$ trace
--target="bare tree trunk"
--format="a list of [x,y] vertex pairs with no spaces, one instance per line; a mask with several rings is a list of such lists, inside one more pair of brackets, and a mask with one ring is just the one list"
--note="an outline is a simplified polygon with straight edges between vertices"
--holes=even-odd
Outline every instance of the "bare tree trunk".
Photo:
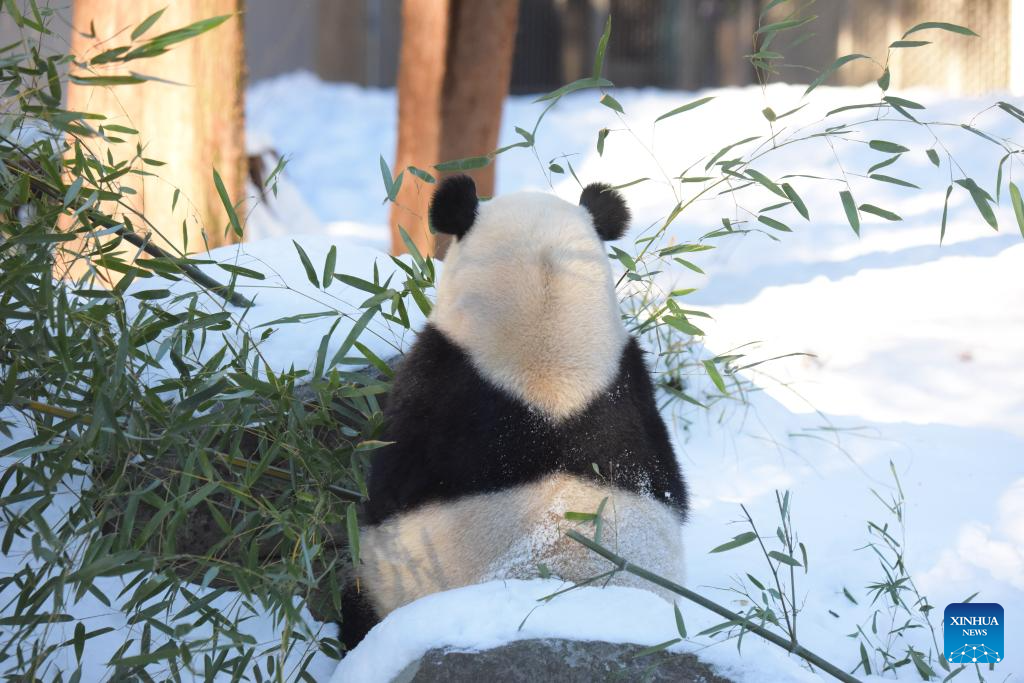
[[[403,33],[398,82],[399,110],[398,151],[393,169],[396,173],[411,165],[426,169],[442,161],[487,154],[496,148],[503,104],[509,88],[519,0],[494,0],[487,2],[472,0],[403,0]],[[405,250],[397,228],[402,226],[422,252],[443,256],[446,244],[441,235],[430,235],[426,214],[433,187],[407,174],[391,212],[392,251],[398,253]],[[481,195],[492,195],[494,190],[494,169],[492,165],[471,172]]]
[[[165,0],[74,0],[72,50],[78,59],[87,59],[101,51],[129,42],[131,29],[158,10],[167,7],[160,20],[141,37],[140,41],[203,19],[226,14],[236,15],[210,32],[172,47],[165,55],[128,64],[119,71],[103,67],[102,75],[125,74],[130,69],[181,85],[152,81],[141,84],[107,87],[68,85],[68,109],[107,115],[106,124],[117,123],[138,130],[144,158],[166,162],[163,166],[146,165],[137,160],[134,166],[155,176],[123,175],[123,184],[135,189],[131,204],[153,224],[154,241],[173,250],[193,252],[239,240],[229,228],[226,212],[212,179],[216,168],[233,203],[243,201],[247,164],[244,140],[244,43],[242,18],[243,0],[193,0],[169,3]],[[133,144],[109,145],[115,160],[129,158],[134,151]],[[99,139],[90,141],[91,151],[105,156],[108,148]],[[145,224],[133,218],[135,229],[143,232]],[[176,190],[181,190],[173,211],[172,204]],[[92,24],[95,36],[85,36]]]

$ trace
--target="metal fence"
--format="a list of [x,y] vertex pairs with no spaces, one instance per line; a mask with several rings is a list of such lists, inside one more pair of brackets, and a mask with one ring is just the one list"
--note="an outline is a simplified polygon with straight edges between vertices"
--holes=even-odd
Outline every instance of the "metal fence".
[[[587,74],[604,18],[610,12],[615,23],[606,62],[608,77],[620,86],[652,86],[688,89],[724,85],[742,85],[756,82],[756,76],[745,56],[755,51],[753,37],[763,0],[613,0],[597,1],[521,0],[518,48],[512,86],[513,92],[547,90]],[[1013,80],[1014,20],[1024,32],[1020,17],[1013,17],[1012,0],[820,0],[808,9],[819,17],[805,29],[780,34],[772,49],[784,53],[786,65],[775,78],[789,82],[806,83],[841,54],[864,53],[884,62],[889,44],[901,38],[905,30],[922,21],[943,21],[971,27],[982,38],[969,38],[939,31],[913,36],[934,42],[926,47],[893,49],[890,61],[894,87],[933,86],[964,95],[1008,88]],[[829,82],[851,85],[863,84],[878,77],[878,68],[867,62],[853,62]],[[782,20],[792,3],[778,5],[765,21]],[[1017,54],[1017,62],[1024,62],[1024,55]],[[1016,35],[1018,45],[1024,36]]]
[[[613,36],[606,59],[606,74],[619,86],[651,86],[688,89],[753,83],[756,76],[744,56],[753,51],[752,35],[764,0],[521,0],[511,90],[518,93],[547,91],[591,72],[594,49],[608,14],[614,17]],[[894,50],[891,62],[894,87],[924,85],[944,88],[952,93],[967,94],[1024,86],[1024,0],[819,0],[810,7],[819,17],[810,30],[814,35],[787,49],[795,34],[779,41],[789,63],[803,65],[781,69],[780,80],[807,83],[822,68],[841,54],[858,52],[884,58],[887,45],[911,25],[928,19],[971,26],[982,38],[966,38],[934,31],[919,36],[936,43],[925,48]],[[389,87],[395,84],[401,32],[401,0],[246,0],[247,63],[252,80],[300,69],[311,70],[326,79]],[[864,61],[848,64],[831,82],[859,85],[877,77],[877,69]],[[4,45],[14,40],[12,25],[0,16],[0,37]],[[783,3],[773,11],[773,18],[793,3]]]
[[[1012,4],[1010,0],[860,0],[841,4],[843,13],[838,45],[840,51],[884,55],[886,45],[901,36],[904,31],[921,21],[938,20],[971,27],[981,38],[967,38],[939,31],[915,34],[912,38],[930,40],[933,44],[921,48],[895,49],[890,63],[895,87],[923,86],[942,87],[952,92],[970,94],[1008,88],[1011,84],[1012,54]],[[844,76],[852,82],[862,82],[873,73],[859,65]]]
[[[518,93],[547,91],[591,72],[593,52],[608,14],[614,17],[613,37],[606,60],[607,75],[619,86],[651,86],[688,89],[754,83],[755,74],[743,56],[753,51],[752,37],[763,0],[521,0],[511,90]],[[799,65],[781,69],[780,80],[805,83],[839,55],[857,52],[884,58],[888,44],[917,22],[928,20],[945,21],[972,27],[982,38],[966,38],[936,31],[916,36],[935,42],[927,47],[893,50],[891,62],[894,87],[933,86],[958,94],[974,94],[1001,89],[1024,90],[1024,0],[819,0],[809,9],[819,16],[810,30],[814,35],[789,48],[780,40],[788,63]],[[401,31],[401,0],[246,0],[247,63],[252,80],[300,69],[311,70],[326,79],[389,87],[395,84]],[[831,80],[838,84],[863,84],[877,77],[877,68],[863,61],[849,64]],[[0,15],[0,44],[12,43],[18,36],[8,16]],[[66,48],[69,26],[58,22],[53,40]],[[773,19],[793,3],[783,3],[773,11]],[[67,1],[46,0],[47,5],[66,7]]]

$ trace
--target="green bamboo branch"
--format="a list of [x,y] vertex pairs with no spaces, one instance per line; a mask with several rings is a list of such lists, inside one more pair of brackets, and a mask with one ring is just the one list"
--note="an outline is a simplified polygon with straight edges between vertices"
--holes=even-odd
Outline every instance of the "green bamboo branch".
[[809,663],[818,667],[844,683],[861,683],[858,679],[828,662],[818,655],[808,650],[794,641],[787,640],[738,614],[682,586],[660,576],[630,563],[625,559],[576,531],[569,530],[567,536],[613,563],[619,570],[630,573],[689,600],[731,621],[742,625],[750,631],[764,639],[802,658]]
[[[103,213],[91,209],[84,212],[92,220],[104,228],[119,226],[113,233],[140,249],[152,257],[169,263],[198,285],[238,307],[250,309],[255,303],[228,286],[222,284],[193,265],[176,258],[151,242],[149,238],[128,230]],[[27,175],[32,188],[47,195],[53,199],[62,200],[62,195],[39,175],[33,174],[38,170],[38,164],[19,144],[0,133],[0,139],[26,158],[26,168],[15,169]],[[79,208],[84,204],[84,200],[75,200],[68,208]]]

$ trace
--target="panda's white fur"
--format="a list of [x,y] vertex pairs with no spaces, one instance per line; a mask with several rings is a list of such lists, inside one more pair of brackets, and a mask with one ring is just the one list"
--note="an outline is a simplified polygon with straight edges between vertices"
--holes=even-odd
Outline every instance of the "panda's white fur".
[[507,195],[483,203],[469,233],[449,246],[430,321],[468,354],[479,372],[490,381],[557,421],[577,413],[610,384],[616,374],[627,336],[621,319],[608,258],[587,210],[548,194],[525,192]]
[[[499,578],[536,579],[539,564],[545,564],[554,575],[576,583],[611,570],[612,564],[564,535],[573,528],[591,537],[594,533],[594,523],[566,521],[565,512],[594,513],[607,497],[602,516],[602,544],[642,567],[682,585],[683,575],[681,526],[678,515],[650,498],[596,484],[568,475],[553,475],[538,482],[490,494],[481,494],[443,503],[429,504],[361,532],[363,567],[359,575],[373,589],[369,595],[375,609],[381,616],[424,595]],[[630,574],[619,573],[612,583],[661,590]]]

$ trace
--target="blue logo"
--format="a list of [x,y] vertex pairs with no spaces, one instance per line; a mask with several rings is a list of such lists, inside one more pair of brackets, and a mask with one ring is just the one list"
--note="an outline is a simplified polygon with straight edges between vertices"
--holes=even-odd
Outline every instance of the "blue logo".
[[951,603],[944,610],[944,648],[947,661],[952,664],[993,663],[1001,662],[1004,657],[1004,610],[998,603]]

